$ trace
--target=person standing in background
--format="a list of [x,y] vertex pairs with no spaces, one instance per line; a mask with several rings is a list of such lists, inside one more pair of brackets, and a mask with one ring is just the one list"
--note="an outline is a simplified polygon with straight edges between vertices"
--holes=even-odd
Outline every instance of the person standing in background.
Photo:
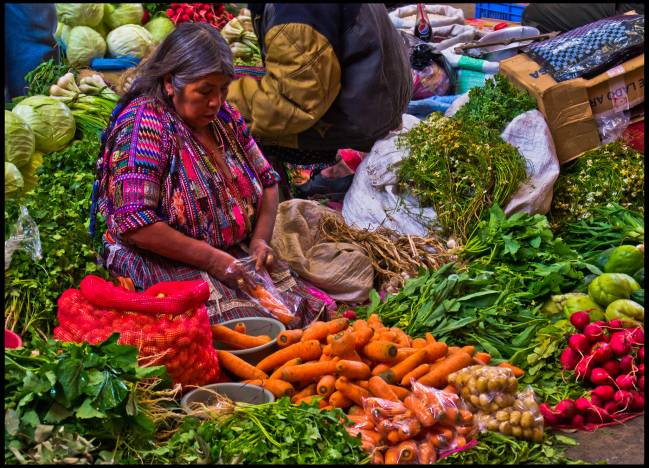
[[25,75],[34,69],[40,64],[53,58],[58,62],[60,58],[59,50],[54,35],[57,28],[57,15],[54,3],[23,3],[19,4],[5,4],[5,102],[10,101],[13,97],[24,95],[26,91]]

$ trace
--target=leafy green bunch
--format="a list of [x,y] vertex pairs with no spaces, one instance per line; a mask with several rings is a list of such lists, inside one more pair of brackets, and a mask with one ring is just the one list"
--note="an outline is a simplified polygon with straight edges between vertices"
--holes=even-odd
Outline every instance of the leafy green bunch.
[[237,404],[232,414],[225,418],[202,420],[188,415],[178,430],[167,442],[152,450],[139,453],[141,463],[205,463],[228,464],[353,464],[366,463],[369,459],[362,449],[360,439],[351,436],[341,422],[345,417],[341,409],[321,411],[316,402],[295,406],[285,397],[274,402],[258,405]]
[[600,146],[585,153],[575,160],[564,165],[560,175],[555,184],[551,210],[549,214],[550,221],[555,229],[561,229],[565,226],[590,217],[597,206],[609,203],[616,203],[627,209],[644,212],[644,155],[619,141]]
[[402,161],[398,175],[400,186],[418,197],[422,205],[434,207],[440,223],[448,235],[456,237],[461,243],[465,241],[471,229],[482,217],[487,208],[494,203],[504,206],[526,178],[525,161],[515,148],[498,137],[486,139],[479,136],[475,126],[457,118],[448,118],[434,113],[416,127],[399,137],[397,146],[408,149],[409,155]]
[[50,340],[38,342],[37,348],[6,349],[4,358],[5,376],[5,459],[11,461],[25,455],[37,443],[42,442],[44,431],[52,434],[58,426],[63,426],[65,431],[112,444],[117,439],[129,433],[137,440],[146,442],[152,439],[155,432],[155,425],[147,413],[147,407],[143,406],[136,388],[139,382],[146,379],[157,379],[161,385],[170,384],[164,366],[138,367],[136,347],[117,344],[119,334],[113,334],[109,339],[97,345],[66,343]]

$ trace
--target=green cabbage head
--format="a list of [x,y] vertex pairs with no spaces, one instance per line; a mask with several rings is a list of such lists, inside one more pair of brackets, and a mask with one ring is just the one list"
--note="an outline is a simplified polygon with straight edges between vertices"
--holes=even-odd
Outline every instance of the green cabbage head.
[[100,33],[93,29],[86,26],[76,26],[70,31],[66,45],[67,49],[67,57],[70,64],[76,68],[88,67],[93,58],[103,58],[106,52],[106,44]]
[[20,172],[17,167],[13,164],[5,161],[5,196],[10,197],[14,196],[19,193],[22,189],[24,185],[24,181],[22,176]]
[[48,96],[36,95],[24,99],[17,104],[12,111],[24,120],[30,127],[34,133],[36,150],[46,153],[62,150],[74,138],[76,127],[73,115],[68,107],[63,102]]
[[111,31],[108,35],[106,41],[110,55],[114,57],[129,56],[141,58],[146,54],[150,47],[154,46],[154,42],[151,33],[141,26],[132,24],[127,24]]
[[5,161],[12,163],[18,168],[21,168],[28,164],[35,149],[35,140],[34,133],[26,122],[18,115],[5,109],[4,131],[5,133]]
[[155,43],[158,44],[162,42],[169,34],[175,30],[175,25],[170,19],[165,16],[159,16],[151,20],[144,26],[151,34]]
[[59,21],[70,26],[88,26],[93,27],[97,25],[102,21],[104,14],[104,5],[101,3],[56,3],[57,16]]
[[144,8],[142,3],[119,3],[104,9],[104,22],[109,29],[112,30],[127,24],[132,24],[141,25],[144,14]]

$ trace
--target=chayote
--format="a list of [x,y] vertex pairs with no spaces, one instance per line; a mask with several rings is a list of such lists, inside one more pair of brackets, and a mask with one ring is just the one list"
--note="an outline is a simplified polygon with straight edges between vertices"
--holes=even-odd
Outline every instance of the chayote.
[[604,311],[588,294],[578,293],[568,294],[563,305],[563,311],[568,320],[574,312],[581,311],[588,311],[591,322],[602,320],[604,319]]
[[604,273],[593,280],[588,287],[588,293],[597,303],[603,307],[607,306],[612,302],[618,299],[628,299],[633,291],[640,289],[640,285],[628,274],[620,273]]
[[642,286],[644,285],[644,267],[642,267],[633,274],[633,278]]
[[604,267],[603,271],[606,273],[625,273],[629,275],[633,274],[644,265],[644,254],[638,247],[630,245],[621,245],[613,249]]
[[612,302],[607,306],[605,314],[607,320],[609,321],[617,319],[621,320],[625,326],[643,326],[644,316],[644,307],[641,305],[629,299],[619,299]]

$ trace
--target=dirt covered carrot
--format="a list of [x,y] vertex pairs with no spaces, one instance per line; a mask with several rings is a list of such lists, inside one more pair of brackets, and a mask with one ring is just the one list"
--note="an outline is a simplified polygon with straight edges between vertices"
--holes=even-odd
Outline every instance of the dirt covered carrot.
[[264,335],[260,336],[253,336],[240,333],[225,326],[219,324],[215,324],[211,326],[214,341],[215,340],[236,349],[245,349],[260,346],[269,342],[272,340],[269,336]]
[[430,364],[423,363],[419,365],[409,372],[404,375],[401,380],[400,385],[405,387],[410,385],[411,378],[417,380],[428,372],[430,368]]
[[281,373],[284,367],[292,365],[298,365],[303,363],[303,362],[301,358],[296,358],[288,361],[281,366],[276,369],[270,376],[271,379],[281,379]]
[[337,362],[336,367],[336,372],[340,375],[344,376],[351,380],[363,380],[368,379],[371,375],[371,371],[368,365],[362,362],[357,361],[345,360],[344,359]]
[[373,329],[375,333],[385,328],[383,324],[382,324],[378,315],[378,314],[373,313],[368,317],[367,322],[368,326]]
[[467,353],[459,350],[431,364],[429,372],[420,378],[418,382],[424,385],[438,388],[442,388],[448,384],[448,375],[463,368],[468,366],[472,361],[472,357]]
[[367,323],[367,321],[360,319],[352,323],[352,328],[354,332],[355,344],[356,350],[360,350],[369,342],[373,335],[374,331]]
[[[392,367],[387,371],[379,375],[387,382],[391,384],[399,383],[405,374],[409,372],[419,365],[423,363],[427,356],[427,352],[425,348],[423,349],[409,348],[415,351],[410,355],[397,364]],[[403,350],[405,348],[401,348],[399,351]]]
[[317,394],[317,387],[315,383],[306,386],[302,389],[296,392],[295,393],[290,401],[294,402],[308,396],[312,396]]
[[355,403],[340,392],[341,391],[335,390],[329,397],[329,402],[333,407],[344,409],[348,408]]
[[330,374],[329,375],[325,375],[321,377],[317,384],[317,393],[323,397],[328,398],[335,390],[335,385],[336,377]]
[[300,341],[303,334],[303,329],[296,329],[294,330],[286,330],[279,333],[277,337],[277,343],[279,347],[285,347]]
[[332,320],[328,322],[323,322],[315,323],[305,328],[302,338],[303,341],[314,339],[319,340],[323,340],[329,335],[335,334],[347,328],[349,324],[349,320],[343,317]]
[[310,340],[299,342],[280,349],[269,355],[256,365],[257,368],[265,372],[276,368],[290,360],[299,357],[305,362],[315,360],[319,358],[322,352],[322,348],[320,342],[317,340]]
[[369,391],[357,385],[352,384],[348,379],[342,376],[337,379],[335,384],[336,390],[340,391],[343,395],[356,404],[362,407],[362,398],[367,398],[370,396]]
[[393,361],[396,358],[398,349],[394,343],[387,341],[373,340],[363,347],[362,351],[365,356],[374,362],[381,363]]
[[258,368],[250,364],[237,356],[229,352],[221,350],[217,350],[218,357],[220,366],[224,368],[227,371],[243,380],[260,379],[268,379],[268,375]]
[[331,355],[336,356],[342,359],[358,361],[361,361],[361,358],[356,351],[355,344],[356,343],[354,335],[346,331],[342,331],[334,335],[328,335],[327,340],[329,346],[331,346]]
[[385,381],[384,379],[379,376],[374,376],[369,379],[369,384],[368,389],[373,396],[384,399],[397,402],[400,398],[396,394]]
[[372,370],[372,375],[379,375],[384,372],[388,371],[390,368],[389,364],[381,363],[375,366]]
[[416,338],[412,340],[412,347],[415,348],[419,349],[424,347],[428,344],[424,338]]
[[298,365],[285,367],[282,371],[282,379],[291,382],[310,381],[314,379],[320,379],[323,375],[332,374],[337,370],[337,361],[316,361]]

